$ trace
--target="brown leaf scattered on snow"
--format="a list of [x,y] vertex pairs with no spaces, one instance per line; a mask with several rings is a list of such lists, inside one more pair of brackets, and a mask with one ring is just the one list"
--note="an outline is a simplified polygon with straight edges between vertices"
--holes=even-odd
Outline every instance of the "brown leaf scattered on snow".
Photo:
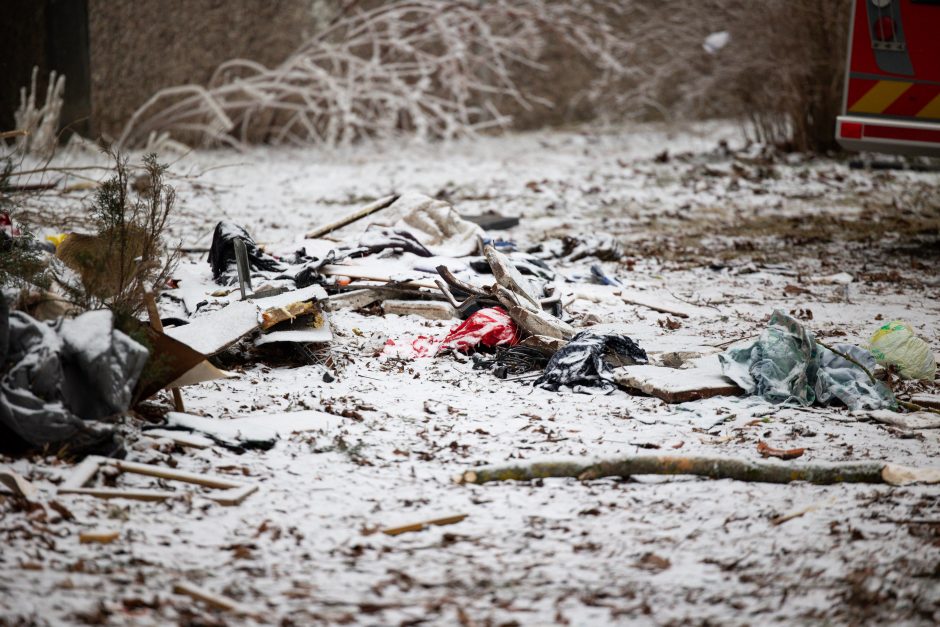
[[671,562],[667,559],[659,556],[653,553],[646,553],[633,565],[636,567],[645,570],[659,572],[667,569],[671,567]]

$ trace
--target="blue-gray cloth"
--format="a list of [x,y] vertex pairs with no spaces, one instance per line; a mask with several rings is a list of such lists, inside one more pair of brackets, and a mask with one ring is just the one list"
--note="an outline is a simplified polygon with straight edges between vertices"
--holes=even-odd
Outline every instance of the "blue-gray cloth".
[[[817,343],[812,333],[796,320],[776,309],[771,318],[768,327],[756,342],[746,348],[732,348],[719,356],[723,374],[731,379],[749,394],[759,396],[774,404],[786,403],[807,406],[815,403],[824,404],[840,401],[851,409],[894,409],[898,405],[890,389],[879,381],[872,381],[866,373],[856,365]],[[876,362],[870,353],[853,345],[836,344],[833,349],[859,362],[871,371],[875,368]]]

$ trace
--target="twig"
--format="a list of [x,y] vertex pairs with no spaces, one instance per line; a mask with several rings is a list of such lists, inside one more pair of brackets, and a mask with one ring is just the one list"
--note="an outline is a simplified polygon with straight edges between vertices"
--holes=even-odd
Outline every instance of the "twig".
[[912,402],[899,400],[896,399],[897,404],[902,407],[911,411],[922,411],[931,413],[940,414],[940,410],[917,404]]
[[875,383],[876,379],[872,373],[862,364],[850,356],[835,349],[831,346],[817,339],[816,338],[816,343],[826,348],[840,357],[852,363],[860,368],[869,378],[871,383]]

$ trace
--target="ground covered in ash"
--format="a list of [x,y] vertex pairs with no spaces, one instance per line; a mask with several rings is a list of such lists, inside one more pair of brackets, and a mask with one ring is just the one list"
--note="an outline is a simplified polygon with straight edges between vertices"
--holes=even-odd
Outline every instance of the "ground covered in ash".
[[[899,429],[838,407],[786,408],[727,397],[682,407],[616,390],[606,396],[553,392],[479,371],[467,357],[403,359],[377,356],[377,347],[421,334],[440,338],[456,323],[385,314],[376,309],[330,313],[335,340],[328,350],[305,361],[288,358],[229,363],[240,376],[183,389],[188,412],[221,419],[310,411],[323,427],[281,438],[270,450],[186,449],[132,431],[128,440],[129,459],[258,482],[260,490],[235,507],[218,506],[199,491],[160,504],[53,494],[73,467],[52,456],[5,460],[59,506],[34,512],[0,494],[0,622],[8,624],[203,624],[249,622],[292,624],[602,624],[925,623],[940,621],[940,489],[936,486],[763,484],[682,477],[579,482],[575,478],[473,486],[455,484],[452,477],[477,466],[576,456],[613,456],[652,452],[761,459],[756,444],[807,450],[797,462],[882,460],[913,466],[939,466],[940,431]],[[711,354],[761,332],[774,308],[795,316],[825,341],[863,344],[884,321],[904,319],[940,352],[940,173],[852,169],[846,159],[787,155],[745,145],[733,127],[708,125],[679,130],[645,127],[541,133],[435,146],[363,147],[339,151],[258,148],[247,153],[203,152],[178,157],[171,165],[180,206],[173,233],[189,248],[208,247],[215,222],[226,218],[244,226],[271,251],[292,251],[304,232],[391,192],[415,191],[445,199],[466,215],[492,210],[522,218],[519,226],[491,234],[527,248],[553,238],[614,236],[624,251],[617,259],[569,259],[552,262],[565,276],[565,317],[578,326],[617,325],[656,358],[675,350]],[[626,303],[617,288],[586,281],[595,262],[630,290],[665,295],[692,314],[683,319]],[[80,226],[79,194],[46,196],[27,207],[50,233]],[[258,615],[239,618],[172,592],[177,581],[188,581],[239,601]],[[390,537],[378,529],[456,514],[468,514],[458,523]],[[116,529],[121,536],[110,544],[80,544],[81,530]],[[188,254],[180,272],[210,274],[203,254]],[[897,393],[940,392],[935,382],[897,382]],[[96,155],[66,155],[70,165],[103,163]]]

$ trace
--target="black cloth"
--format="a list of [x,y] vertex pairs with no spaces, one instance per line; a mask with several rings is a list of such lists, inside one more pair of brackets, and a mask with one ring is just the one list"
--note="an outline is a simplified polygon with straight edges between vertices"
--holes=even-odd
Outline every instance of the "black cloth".
[[549,361],[542,376],[534,384],[546,389],[556,390],[561,386],[568,386],[576,389],[580,387],[597,387],[609,392],[613,387],[611,363],[618,366],[648,363],[646,351],[641,348],[629,337],[613,334],[603,334],[588,330],[576,334],[570,342],[556,352]]
[[236,260],[234,246],[234,239],[239,238],[244,241],[248,255],[249,266],[252,270],[278,272],[283,271],[284,267],[273,257],[261,251],[249,234],[244,228],[231,222],[220,221],[215,228],[208,258],[213,274],[213,278],[218,282],[235,264]]

